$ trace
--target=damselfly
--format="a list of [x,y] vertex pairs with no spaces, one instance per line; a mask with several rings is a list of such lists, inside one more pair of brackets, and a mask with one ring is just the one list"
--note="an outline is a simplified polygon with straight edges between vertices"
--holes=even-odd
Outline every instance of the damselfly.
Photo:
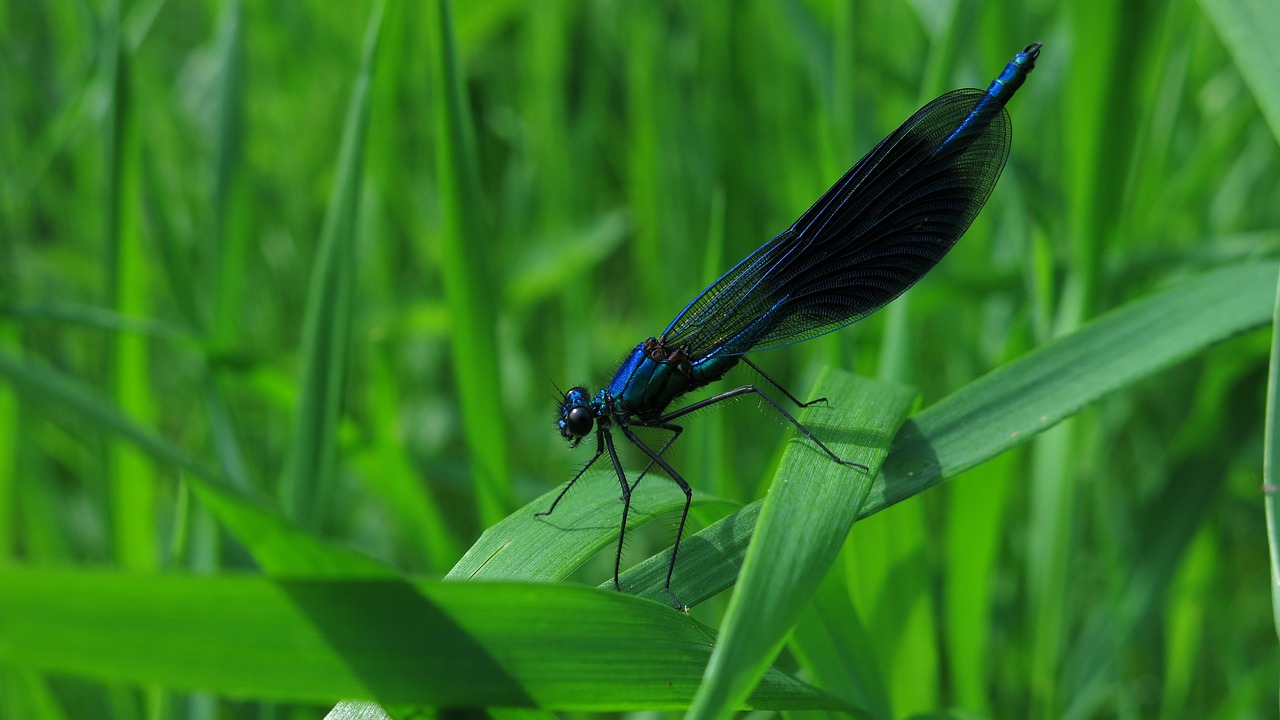
[[[955,90],[928,103],[870,151],[790,227],[737,264],[689,303],[660,335],[646,339],[631,351],[607,387],[593,395],[583,386],[569,389],[559,407],[558,430],[573,448],[595,429],[596,453],[541,515],[550,515],[567,491],[601,456],[607,454],[622,488],[623,508],[614,578],[616,588],[632,489],[654,464],[678,484],[686,497],[664,586],[678,607],[682,607],[670,584],[692,497],[691,486],[662,456],[684,430],[673,422],[694,411],[746,394],[757,394],[838,464],[866,468],[837,456],[783,406],[755,385],[745,385],[669,412],[667,407],[682,395],[718,380],[741,361],[754,369],[797,406],[808,406],[787,392],[746,357],[747,353],[793,344],[830,332],[870,315],[900,295],[937,264],[965,232],[988,199],[1008,158],[1012,125],[1005,106],[1033,68],[1042,46],[1035,42],[1016,55],[986,90]],[[613,438],[615,428],[647,457],[650,465],[631,483],[626,477]],[[669,431],[670,437],[656,450],[636,435],[636,427]]]

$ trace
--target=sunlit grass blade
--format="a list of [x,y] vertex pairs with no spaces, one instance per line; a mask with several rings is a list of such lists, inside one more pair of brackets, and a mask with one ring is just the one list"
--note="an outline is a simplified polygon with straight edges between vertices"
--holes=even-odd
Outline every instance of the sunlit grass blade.
[[791,440],[763,506],[705,678],[687,718],[720,718],[731,714],[779,652],[786,637],[830,567],[869,492],[874,474],[884,459],[893,436],[911,409],[916,391],[895,384],[879,383],[832,371],[819,382],[816,392],[826,397],[857,397],[855,403],[809,407],[800,418],[841,457],[867,466],[870,471],[836,465],[804,438]]
[[[389,580],[270,580],[251,576],[184,577],[7,568],[0,570],[0,661],[20,667],[36,667],[106,680],[202,689],[232,697],[317,702],[343,697],[450,707],[510,705],[562,710],[678,709],[689,703],[713,646],[714,634],[696,621],[662,606],[622,594],[557,584],[463,583]],[[770,672],[743,708],[772,709],[838,708],[841,703],[781,673]]]
[[[453,579],[512,580],[533,580],[554,581],[563,579],[603,547],[615,545],[618,537],[622,505],[618,481],[612,471],[594,470],[578,480],[552,515],[539,517],[535,513],[545,511],[563,488],[550,491],[486,530],[446,577]],[[656,518],[667,516],[683,508],[684,496],[671,482],[658,475],[642,481],[633,492],[628,528],[634,529]],[[716,501],[702,493],[694,493],[695,505]],[[623,589],[630,591],[636,586],[624,582]],[[614,582],[610,578],[606,583],[611,589]]]
[[185,449],[125,416],[118,408],[98,395],[81,381],[66,376],[32,361],[24,361],[0,352],[0,377],[7,379],[12,389],[47,414],[84,423],[99,431],[125,439],[132,445],[156,460],[207,478],[219,477],[217,471],[201,458],[196,457]]
[[663,255],[664,246],[657,218],[667,217],[669,191],[661,172],[668,162],[661,151],[662,120],[667,117],[663,79],[655,73],[660,66],[656,56],[662,52],[659,11],[649,2],[620,6],[619,15],[626,21],[630,49],[626,56],[626,121],[628,128],[626,189],[629,197],[628,204],[640,221],[635,230],[635,237],[628,245],[641,299],[646,307],[659,307],[662,300],[661,290],[673,263]]
[[393,716],[376,703],[367,701],[359,701],[352,700],[340,702],[326,714],[324,720],[394,720]]
[[[680,600],[691,608],[732,586],[736,581],[764,501],[758,500],[682,540],[679,563],[678,586]],[[670,602],[663,586],[670,560],[670,548],[644,560],[622,573],[620,579],[622,586],[640,596],[658,602]],[[613,580],[609,580],[600,587],[611,587]],[[832,398],[832,402],[840,402],[840,398]]]
[[336,175],[310,280],[301,343],[302,365],[294,430],[281,480],[280,497],[288,514],[306,526],[314,524],[322,512],[334,470],[336,434],[346,376],[355,271],[353,250],[363,169],[365,135],[370,109],[369,90],[375,65],[384,4],[375,5],[366,30],[363,59],[349,103],[338,160]]
[[1272,322],[1272,342],[1265,412],[1265,435],[1263,465],[1264,507],[1266,517],[1272,591],[1273,619],[1278,636],[1280,636],[1280,510],[1277,506],[1277,496],[1280,492],[1280,468],[1276,467],[1280,459],[1280,407],[1280,283],[1278,283]]
[[1269,321],[1277,264],[1269,261],[1228,266],[1193,278],[1112,311],[1074,332],[999,368],[960,389],[911,418],[895,438],[894,445],[864,510],[868,515],[940,483],[1040,433],[1098,399],[1232,337],[1257,328]]

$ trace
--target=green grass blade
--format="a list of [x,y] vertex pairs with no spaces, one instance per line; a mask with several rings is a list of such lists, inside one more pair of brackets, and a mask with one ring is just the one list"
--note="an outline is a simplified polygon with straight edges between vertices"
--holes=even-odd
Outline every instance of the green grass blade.
[[1201,0],[1199,4],[1209,18],[1235,62],[1236,67],[1251,91],[1270,127],[1274,137],[1280,143],[1280,60],[1273,48],[1280,22],[1280,5],[1270,0]]
[[209,201],[212,212],[212,226],[209,231],[206,249],[212,262],[211,280],[215,284],[214,335],[221,341],[232,341],[236,335],[236,320],[242,306],[245,275],[242,264],[248,256],[246,233],[233,233],[234,203],[243,201],[243,183],[237,183],[237,178],[243,174],[244,114],[243,100],[246,90],[244,84],[242,3],[238,0],[225,3],[218,21],[213,51],[216,58],[217,81],[214,90],[216,98],[212,131],[213,151],[213,175]]
[[375,65],[384,4],[376,4],[366,30],[363,60],[347,110],[336,175],[312,272],[304,320],[301,350],[303,356],[295,427],[281,481],[280,496],[288,514],[308,526],[317,522],[334,469],[336,436],[346,372],[355,271],[353,249],[363,166],[365,135],[370,110],[369,90]]
[[325,720],[394,720],[393,716],[376,703],[365,701],[341,701],[325,716]]
[[[547,510],[562,488],[550,491],[486,530],[446,577],[453,579],[491,580],[534,580],[553,581],[563,579],[599,550],[617,542],[622,505],[618,481],[612,470],[592,469],[572,487],[551,516],[536,517],[536,513]],[[655,476],[637,485],[633,492],[628,528],[634,529],[650,521],[679,511],[684,506],[684,495],[667,479]],[[716,500],[701,493],[695,493],[694,500],[698,504]],[[622,587],[630,592],[645,585],[625,582]],[[611,577],[604,586],[613,587]]]
[[1280,421],[1280,283],[1278,283],[1272,322],[1272,342],[1265,412],[1265,433],[1263,467],[1264,497],[1272,587],[1273,622],[1280,637],[1280,510],[1277,506],[1277,495],[1280,491],[1280,478],[1277,467],[1280,457],[1280,430],[1277,426]]
[[562,229],[556,231],[554,240],[532,243],[515,258],[506,280],[505,291],[507,303],[514,308],[536,307],[536,303],[561,292],[580,278],[591,273],[623,243],[630,228],[626,215],[614,210],[584,223],[570,233]]
[[[675,709],[688,705],[716,639],[708,628],[668,608],[621,594],[565,585],[383,581],[270,580],[249,576],[193,577],[136,575],[8,568],[0,571],[0,662],[116,681],[202,689],[233,697],[313,702],[349,698],[455,707],[504,705],[565,710]],[[816,709],[841,707],[839,702],[781,673],[772,672],[742,707],[762,709]]]
[[[111,95],[112,132],[107,133],[108,150],[107,207],[107,244],[110,302],[121,316],[145,317],[150,314],[150,265],[144,242],[141,216],[143,205],[141,185],[142,130],[138,119],[140,99],[131,77],[130,61],[133,57],[119,25],[119,7],[111,12],[106,50],[114,56],[107,66]],[[155,522],[156,482],[152,467],[143,454],[128,446],[107,446],[114,553],[119,564],[134,569],[153,569],[159,564],[159,530]],[[110,381],[119,408],[126,415],[148,424],[156,413],[151,393],[149,344],[146,337],[128,334],[111,338]]]
[[1096,400],[1185,359],[1217,343],[1258,327],[1269,321],[1278,264],[1269,261],[1230,266],[1201,275],[1112,311],[1078,330],[1001,367],[920,412],[903,426],[863,512],[870,514],[915,495],[1030,439]]
[[436,108],[435,131],[441,227],[439,233],[441,268],[451,321],[453,371],[475,486],[477,510],[481,526],[488,527],[505,516],[505,499],[511,496],[505,433],[495,423],[493,399],[503,397],[496,331],[498,312],[494,303],[501,297],[487,262],[488,252],[477,252],[477,243],[492,242],[481,195],[474,135],[455,44],[449,0],[438,0],[439,10],[431,24],[438,60],[434,79]]
[[717,718],[729,716],[747,695],[782,647],[784,640],[835,559],[870,490],[874,473],[883,461],[895,432],[909,413],[915,390],[832,372],[819,383],[818,393],[841,398],[857,397],[855,402],[810,408],[801,416],[803,421],[841,457],[869,466],[870,472],[835,465],[805,438],[794,438],[788,447],[764,504],[710,663],[688,718]]
[[1161,689],[1160,720],[1173,720],[1186,716],[1186,709],[1198,685],[1197,660],[1203,656],[1206,641],[1210,641],[1212,634],[1206,631],[1204,620],[1206,609],[1199,600],[1215,581],[1220,556],[1208,532],[1201,531],[1182,559],[1182,565],[1170,596],[1173,600],[1168,609],[1165,624],[1166,645],[1164,649],[1165,672]]
[[353,549],[325,542],[280,514],[278,509],[264,501],[259,502],[225,485],[190,478],[191,490],[221,526],[243,544],[263,570],[274,577],[345,578],[393,577],[396,571]]
[[[16,393],[8,386],[0,386],[0,565],[18,558],[17,550],[20,546],[19,539],[23,535],[18,532],[19,505],[18,484],[17,479],[21,473],[18,451],[22,424],[21,403]],[[14,352],[17,346],[15,329],[8,322],[0,322],[0,351],[7,353]]]

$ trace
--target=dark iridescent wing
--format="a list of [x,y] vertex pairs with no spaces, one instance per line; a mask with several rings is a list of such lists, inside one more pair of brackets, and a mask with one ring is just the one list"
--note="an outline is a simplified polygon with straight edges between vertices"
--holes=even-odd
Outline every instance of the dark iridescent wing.
[[735,355],[794,343],[830,332],[871,314],[900,295],[937,264],[967,229],[990,195],[1008,157],[1012,125],[1002,102],[995,103],[981,90],[967,89],[950,92],[927,104],[865,156],[788,229],[750,255],[704,291],[671,324],[664,334],[667,347],[687,345],[694,357]]

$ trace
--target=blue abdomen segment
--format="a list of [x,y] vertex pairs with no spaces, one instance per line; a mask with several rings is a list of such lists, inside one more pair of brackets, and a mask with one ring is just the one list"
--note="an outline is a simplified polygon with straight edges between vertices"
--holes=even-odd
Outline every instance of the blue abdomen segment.
[[993,80],[982,97],[969,115],[944,143],[939,146],[935,154],[944,152],[952,142],[968,134],[981,132],[993,116],[999,113],[1022,85],[1035,65],[1041,49],[1041,43],[1032,43],[1010,61],[998,77]]
[[1009,62],[1001,73],[990,85],[987,90],[988,97],[1004,105],[1022,85],[1025,81],[1029,72],[1034,68],[1035,62],[1039,55],[1041,47],[1041,43],[1032,43],[1019,53]]
[[702,358],[697,360],[681,359],[678,352],[669,352],[657,341],[651,339],[635,347],[624,361],[607,388],[607,393],[613,398],[615,410],[647,420],[658,417],[673,400],[690,391],[706,385],[719,379],[738,363],[739,356]]

